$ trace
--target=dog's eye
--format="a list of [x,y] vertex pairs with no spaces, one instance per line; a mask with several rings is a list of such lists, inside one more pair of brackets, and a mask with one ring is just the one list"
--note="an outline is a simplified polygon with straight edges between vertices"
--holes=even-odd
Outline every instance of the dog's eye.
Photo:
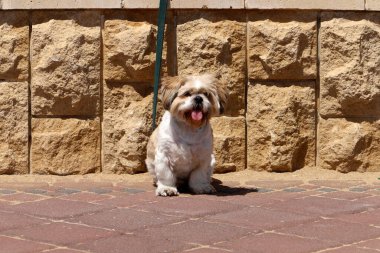
[[192,95],[190,93],[190,92],[187,92],[182,95],[187,97]]
[[207,97],[211,96],[210,95],[210,93],[206,92],[203,94]]

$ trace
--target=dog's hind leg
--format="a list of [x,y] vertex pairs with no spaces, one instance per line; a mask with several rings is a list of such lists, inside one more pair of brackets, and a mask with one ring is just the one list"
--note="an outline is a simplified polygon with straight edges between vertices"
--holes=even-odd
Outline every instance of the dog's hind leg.
[[211,160],[207,161],[204,162],[200,167],[195,170],[191,172],[189,179],[189,186],[192,191],[197,194],[207,194],[214,193],[216,192],[215,188],[211,185],[211,178],[213,171],[215,163],[214,155],[211,155]]

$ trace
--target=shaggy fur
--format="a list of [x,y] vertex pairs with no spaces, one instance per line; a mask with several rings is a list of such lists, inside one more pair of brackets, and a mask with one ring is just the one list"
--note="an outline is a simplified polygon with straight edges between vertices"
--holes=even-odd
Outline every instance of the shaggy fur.
[[209,121],[211,117],[220,115],[223,111],[226,103],[226,94],[222,84],[213,75],[196,75],[198,76],[176,77],[163,78],[161,90],[161,97],[165,110],[161,123],[151,136],[148,144],[146,164],[149,171],[152,175],[157,186],[156,195],[163,196],[171,196],[179,194],[177,187],[183,183],[187,183],[191,191],[197,194],[216,192],[210,183],[215,163],[213,152],[213,139],[212,130]]

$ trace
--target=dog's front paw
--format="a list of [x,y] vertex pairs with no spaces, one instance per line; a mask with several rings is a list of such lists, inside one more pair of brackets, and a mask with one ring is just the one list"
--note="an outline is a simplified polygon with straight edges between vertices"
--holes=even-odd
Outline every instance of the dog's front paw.
[[191,189],[193,192],[193,193],[198,194],[209,194],[216,193],[216,189],[210,184],[204,184],[206,185],[202,185],[192,186]]
[[176,187],[172,187],[163,185],[161,185],[157,187],[156,191],[156,195],[159,196],[175,196],[179,195],[179,193]]

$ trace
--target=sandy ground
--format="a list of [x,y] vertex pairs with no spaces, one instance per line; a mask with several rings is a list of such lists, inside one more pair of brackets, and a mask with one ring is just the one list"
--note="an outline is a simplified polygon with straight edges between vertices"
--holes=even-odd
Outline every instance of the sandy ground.
[[[249,181],[272,180],[301,180],[305,182],[316,180],[361,180],[371,184],[380,184],[380,172],[369,172],[363,173],[357,172],[353,172],[345,174],[339,172],[321,169],[314,167],[308,167],[294,172],[284,173],[277,173],[261,172],[246,170],[238,172],[223,174],[214,174],[213,177],[222,181],[233,181],[238,182],[242,185]],[[26,182],[31,183],[36,182],[42,182],[50,184],[62,181],[71,180],[75,182],[87,181],[98,182],[110,182],[114,183],[125,182],[131,183],[148,182],[153,181],[148,173],[141,173],[143,174],[129,175],[101,174],[89,174],[85,175],[63,176],[41,175],[0,175],[0,189],[2,183],[13,183],[11,182],[19,183]]]
[[224,174],[215,175],[215,177],[221,180],[231,180],[235,181],[250,180],[299,180],[305,181],[320,180],[361,180],[370,183],[380,182],[380,172],[368,172],[364,173],[358,172],[342,173],[335,171],[317,168],[318,167],[306,167],[302,169],[294,172],[279,173],[261,172],[246,170],[239,172],[234,173]]

